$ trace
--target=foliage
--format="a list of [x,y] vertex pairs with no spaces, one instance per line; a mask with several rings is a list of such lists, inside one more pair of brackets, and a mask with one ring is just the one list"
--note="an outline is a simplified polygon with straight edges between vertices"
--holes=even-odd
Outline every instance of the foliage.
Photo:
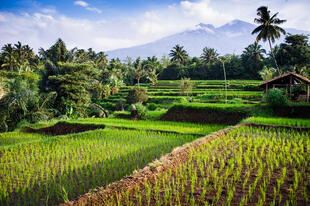
[[244,101],[240,98],[233,98],[232,100],[228,101],[228,104],[239,104],[239,105],[244,103]]
[[183,64],[187,61],[188,55],[187,51],[183,49],[185,48],[184,47],[179,45],[178,43],[176,46],[171,49],[173,50],[170,50],[170,52],[169,56],[171,57],[171,61],[174,62],[175,62],[179,64]]
[[2,53],[0,56],[0,64],[1,62],[0,67],[4,68],[12,72],[15,71],[20,73],[21,72],[32,72],[35,65],[35,56],[33,50],[27,45],[22,45],[22,43],[18,41],[18,43],[13,46],[11,45],[13,44],[7,44],[2,47]]
[[256,40],[257,41],[263,40],[264,42],[268,40],[271,52],[279,75],[280,75],[280,70],[277,63],[271,44],[271,42],[274,43],[275,39],[279,39],[282,32],[282,34],[286,34],[285,30],[278,26],[278,25],[282,24],[287,21],[285,20],[281,20],[277,17],[278,13],[275,14],[271,16],[267,6],[262,6],[257,9],[257,15],[260,17],[254,19],[254,22],[259,24],[259,26],[252,31],[252,35],[258,33]]
[[96,74],[96,70],[89,65],[85,63],[81,64],[71,63],[59,63],[58,74],[47,77],[53,86],[54,85],[53,91],[57,92],[56,107],[60,112],[65,113],[69,111],[65,111],[67,107],[70,111],[72,107],[72,109],[77,112],[81,112],[82,116],[91,100],[90,95],[88,89],[90,85],[94,80]]
[[147,105],[146,105],[148,110],[153,111],[157,109],[158,108],[157,104],[153,103],[147,103]]
[[269,68],[265,66],[264,67],[259,73],[259,74],[264,81],[270,79],[274,78],[276,73],[276,69],[275,69],[271,67]]
[[135,87],[130,90],[129,90],[128,94],[126,98],[126,100],[128,104],[133,104],[138,103],[142,104],[142,103],[147,101],[148,100],[147,89],[143,87]]
[[268,90],[267,95],[266,93],[262,100],[266,101],[268,105],[272,108],[281,107],[286,106],[288,103],[288,99],[286,95],[285,95],[281,89],[275,88],[276,89],[272,89]]
[[215,49],[214,48],[210,48],[207,47],[203,48],[203,52],[200,57],[203,62],[207,64],[212,64],[216,62],[217,60],[218,55],[219,55]]
[[182,78],[180,82],[180,86],[179,84],[181,94],[186,94],[187,97],[188,95],[192,90],[193,88],[193,84],[190,80],[190,78]]
[[54,116],[53,112],[49,110],[53,105],[57,94],[53,92],[40,94],[38,93],[37,82],[37,76],[33,75],[30,76],[26,75],[22,75],[16,74],[14,79],[8,78],[6,83],[7,87],[5,95],[0,99],[0,131],[10,131],[14,129],[20,121],[24,119],[30,122],[34,122],[39,121],[46,120]]
[[304,35],[298,35],[300,34],[294,35],[288,34],[285,38],[285,43],[280,44],[280,46],[279,50],[276,54],[276,57],[278,61],[280,66],[285,70],[294,71],[302,75],[307,76],[307,70],[306,70],[310,65],[310,47],[308,44],[308,36]]
[[147,108],[140,103],[136,103],[135,105],[134,103],[135,109],[136,107],[137,115],[138,119],[142,120],[146,119]]
[[250,73],[249,78],[251,78],[251,76],[255,77],[256,79],[259,77],[258,74],[259,72],[262,68],[264,57],[263,55],[266,54],[266,50],[262,48],[262,46],[258,44],[257,40],[256,42],[252,44],[245,48],[245,49],[241,55],[241,57],[242,63],[248,73]]
[[92,103],[88,106],[87,110],[88,116],[89,116],[93,117],[92,116],[101,118],[108,117],[108,113],[104,108],[97,104],[93,103]]

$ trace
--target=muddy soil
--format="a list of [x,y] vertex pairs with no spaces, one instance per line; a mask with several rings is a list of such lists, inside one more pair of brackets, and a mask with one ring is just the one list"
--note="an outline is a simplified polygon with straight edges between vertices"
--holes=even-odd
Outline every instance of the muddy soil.
[[43,128],[37,129],[26,127],[24,130],[24,132],[35,133],[44,134],[53,136],[70,134],[72,133],[76,133],[83,132],[91,130],[102,129],[106,127],[103,125],[96,125],[78,124],[74,124],[63,122],[58,122],[58,123],[50,127]]

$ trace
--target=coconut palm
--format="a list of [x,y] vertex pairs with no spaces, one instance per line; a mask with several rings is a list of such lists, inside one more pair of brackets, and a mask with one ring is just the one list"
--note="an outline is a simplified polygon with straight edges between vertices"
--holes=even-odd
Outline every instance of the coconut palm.
[[107,66],[108,65],[108,61],[107,56],[104,52],[99,52],[97,55],[95,63],[96,67],[103,68]]
[[278,12],[275,14],[271,16],[267,6],[262,6],[257,9],[257,15],[260,17],[254,19],[254,22],[260,24],[259,26],[252,31],[252,35],[258,33],[256,40],[257,41],[263,40],[264,42],[268,40],[268,41],[273,58],[279,75],[280,75],[280,70],[279,68],[273,51],[271,42],[274,43],[275,39],[279,39],[281,35],[281,33],[285,35],[286,34],[285,30],[278,26],[279,25],[287,21],[285,20],[281,20],[277,18]]
[[148,74],[147,75],[147,79],[151,81],[153,86],[154,85],[155,85],[157,81],[159,73],[158,74],[158,69],[160,65],[160,63],[156,56],[152,56],[154,57],[148,57],[146,61],[144,61],[144,68],[146,68]]
[[256,63],[260,61],[264,58],[263,55],[264,54],[266,54],[266,50],[262,48],[262,46],[258,44],[257,40],[256,42],[255,42],[247,47],[245,49],[243,52],[242,57],[246,58],[250,58],[254,60],[255,64]]
[[184,47],[179,45],[178,43],[171,51],[170,49],[170,53],[169,56],[171,57],[171,61],[176,62],[182,64],[184,64],[186,61],[188,57],[188,53],[183,49]]
[[3,65],[2,63],[1,67],[6,67],[10,69],[10,71],[13,71],[14,67],[16,67],[18,62],[17,61],[17,57],[13,47],[12,48],[12,44],[7,44],[2,47],[3,54],[2,52],[3,58]]
[[203,52],[200,57],[202,61],[206,63],[206,64],[210,63],[211,64],[215,63],[219,54],[218,54],[216,50],[212,48],[205,47],[203,50]]
[[141,58],[139,56],[134,63],[133,65],[133,69],[132,67],[135,76],[135,80],[136,78],[137,80],[138,87],[140,87],[140,79],[145,76],[146,76],[147,73],[145,69],[142,64]]

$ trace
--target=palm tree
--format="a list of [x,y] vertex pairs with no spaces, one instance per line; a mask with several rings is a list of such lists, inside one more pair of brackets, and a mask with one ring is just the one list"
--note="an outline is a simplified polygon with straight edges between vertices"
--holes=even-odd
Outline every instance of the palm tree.
[[103,52],[102,51],[98,53],[96,59],[95,63],[97,67],[102,68],[106,67],[108,64],[108,62],[107,55]]
[[243,52],[242,57],[250,58],[254,60],[255,64],[256,63],[260,61],[264,58],[263,55],[264,54],[266,54],[266,50],[262,48],[262,46],[258,44],[257,40],[256,42],[255,42],[247,47],[245,49]]
[[178,62],[176,63],[184,64],[186,61],[188,57],[188,53],[183,49],[184,47],[179,45],[178,43],[171,51],[170,49],[170,53],[169,56],[171,57],[171,61]]
[[11,70],[9,71],[13,71],[14,67],[17,66],[17,60],[16,51],[15,53],[14,49],[11,44],[7,44],[2,48],[3,54],[2,52],[3,58],[3,65],[2,63],[1,67],[7,67]]
[[215,63],[219,54],[218,54],[216,50],[212,48],[205,47],[203,50],[203,52],[200,57],[202,61],[206,63],[206,64],[210,63],[211,64]]
[[145,76],[146,76],[147,73],[146,72],[144,69],[143,64],[142,66],[142,62],[139,56],[134,63],[133,66],[133,71],[135,75],[135,77],[137,80],[138,87],[140,87],[140,79]]
[[273,58],[279,75],[280,75],[280,70],[277,63],[272,47],[271,42],[274,43],[275,39],[279,39],[281,35],[281,33],[285,35],[286,34],[285,30],[278,26],[279,25],[287,21],[285,20],[281,20],[277,18],[278,12],[272,16],[271,17],[270,12],[266,6],[262,6],[257,9],[257,15],[260,17],[254,19],[254,22],[260,24],[259,26],[252,31],[252,35],[258,33],[256,40],[257,41],[263,40],[264,42],[268,40],[268,41]]
[[151,81],[152,83],[152,85],[154,85],[156,84],[159,73],[158,74],[158,69],[160,65],[160,63],[156,56],[151,57],[153,58],[148,57],[146,61],[144,61],[145,65],[144,63],[144,68],[146,68],[148,74],[147,75],[147,79]]

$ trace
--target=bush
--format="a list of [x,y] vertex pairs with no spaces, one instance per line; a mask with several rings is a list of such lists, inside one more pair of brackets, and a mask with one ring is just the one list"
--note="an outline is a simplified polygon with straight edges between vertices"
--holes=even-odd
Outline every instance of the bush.
[[139,103],[135,104],[134,105],[136,109],[137,113],[138,120],[139,119],[141,119],[142,120],[146,118],[147,108],[141,104]]
[[128,96],[126,98],[127,103],[130,104],[135,104],[137,103],[142,104],[142,103],[147,101],[148,99],[147,91],[146,88],[142,87],[136,87],[134,88],[130,90],[129,89]]
[[267,102],[268,106],[270,106],[272,108],[287,106],[288,104],[288,99],[286,95],[285,94],[284,95],[282,90],[275,88],[276,89],[271,89],[264,95],[263,100]]
[[242,104],[245,102],[240,98],[235,98],[231,100],[227,103],[230,104]]
[[151,111],[155,111],[158,107],[157,104],[153,103],[148,103],[147,105],[147,109]]

